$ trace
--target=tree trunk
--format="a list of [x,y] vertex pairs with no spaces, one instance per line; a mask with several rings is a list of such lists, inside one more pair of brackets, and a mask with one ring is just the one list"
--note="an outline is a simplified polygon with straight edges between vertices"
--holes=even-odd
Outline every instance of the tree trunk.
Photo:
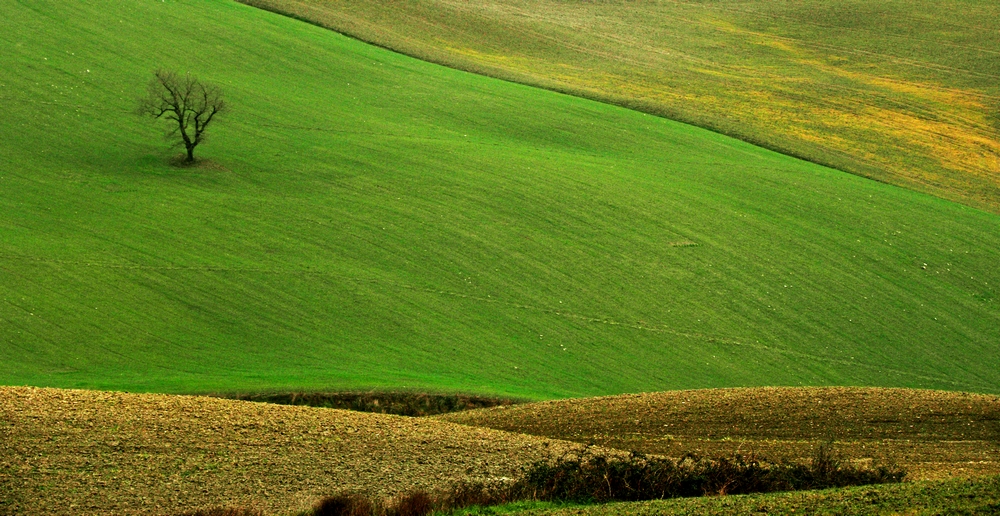
[[195,162],[193,154],[194,146],[192,145],[188,145],[190,146],[186,146],[187,153],[187,157],[185,161],[185,162],[190,163]]

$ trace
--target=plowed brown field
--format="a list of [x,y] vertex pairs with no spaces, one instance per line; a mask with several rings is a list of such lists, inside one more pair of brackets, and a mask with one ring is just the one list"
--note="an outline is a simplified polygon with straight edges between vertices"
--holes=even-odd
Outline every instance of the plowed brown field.
[[911,480],[1000,473],[1000,397],[897,389],[820,388],[727,389],[671,392],[555,401],[450,414],[433,418],[415,418],[197,397],[12,387],[0,387],[0,514],[174,514],[191,509],[225,505],[254,507],[279,515],[304,510],[324,495],[347,490],[383,497],[417,488],[437,489],[463,479],[511,477],[528,464],[582,447],[564,440],[674,456],[690,452],[711,455],[751,451],[772,459],[806,460],[820,443],[833,440],[837,449],[852,460],[894,461],[911,471]]
[[322,496],[346,490],[386,496],[417,488],[439,489],[459,479],[514,476],[521,467],[554,454],[560,454],[579,445],[432,420],[304,407],[284,406],[201,397],[9,387],[0,387],[0,514],[175,514],[184,510],[224,505],[254,507],[281,514],[307,509]]
[[546,402],[457,413],[437,416],[442,420],[618,448],[677,457],[689,452],[707,455],[752,452],[772,460],[807,460],[821,443],[832,441],[835,449],[845,457],[857,461],[875,460],[904,466],[913,480],[1000,473],[1000,397],[924,390],[855,388],[761,388],[680,391]]

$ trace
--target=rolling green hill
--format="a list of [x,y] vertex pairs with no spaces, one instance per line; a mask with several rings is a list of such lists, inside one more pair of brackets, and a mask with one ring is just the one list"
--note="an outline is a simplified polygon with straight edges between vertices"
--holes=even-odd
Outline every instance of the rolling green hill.
[[[3,1],[0,95],[6,108],[0,122],[0,384],[185,392],[294,388],[317,389],[376,387],[483,392],[538,398],[701,387],[777,385],[878,385],[998,392],[1000,354],[1000,216],[793,159],[694,127],[603,104],[468,74],[391,53],[301,22],[224,0]],[[162,126],[130,114],[154,68],[192,72],[223,87],[233,108],[197,153],[207,159],[199,168],[172,168]]]
[[246,3],[292,14],[348,34],[422,58],[468,70],[625,105],[691,123],[861,175],[1000,212],[1000,6],[991,0],[727,0],[625,0],[577,1],[555,0],[416,0],[405,2],[378,0],[240,0]]

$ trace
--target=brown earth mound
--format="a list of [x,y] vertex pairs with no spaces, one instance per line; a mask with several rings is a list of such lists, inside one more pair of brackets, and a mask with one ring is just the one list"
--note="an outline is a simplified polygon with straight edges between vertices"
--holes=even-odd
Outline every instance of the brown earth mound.
[[521,467],[580,446],[573,444],[432,420],[318,408],[284,406],[201,397],[10,387],[0,387],[0,514],[175,514],[191,509],[225,505],[252,507],[283,514],[306,509],[323,496],[348,490],[382,497],[409,490],[443,488],[458,480],[515,476]]
[[1000,473],[1000,398],[993,396],[920,390],[857,388],[758,388],[680,391],[545,402],[456,413],[436,417],[440,420],[675,457],[691,452],[711,456],[740,452],[778,460],[806,461],[820,444],[832,441],[836,452],[851,460],[896,464],[908,470],[910,480]]

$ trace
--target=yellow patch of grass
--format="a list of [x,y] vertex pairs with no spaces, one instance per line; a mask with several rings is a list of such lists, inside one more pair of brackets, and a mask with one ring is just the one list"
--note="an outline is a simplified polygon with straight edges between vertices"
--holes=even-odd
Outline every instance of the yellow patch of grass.
[[[319,18],[358,37],[473,71],[570,92],[676,118],[846,170],[1000,212],[1000,159],[997,154],[998,133],[990,111],[998,97],[992,72],[970,45],[954,43],[950,34],[925,33],[920,48],[898,35],[910,30],[905,21],[948,19],[952,27],[968,26],[966,37],[989,38],[989,23],[954,16],[956,7],[927,2],[908,7],[907,17],[888,18],[886,30],[858,29],[836,18],[818,23],[812,16],[829,15],[827,5],[818,3],[748,4],[739,8],[705,4],[651,3],[622,8],[598,3],[567,3],[544,0],[462,2],[435,0],[391,10],[370,0],[353,0],[337,3],[326,0],[245,0],[261,5],[292,10],[302,16]],[[968,62],[959,65],[941,56],[944,48]],[[354,20],[372,21],[368,27]]]
[[982,102],[983,95],[975,91],[964,89],[949,88],[930,83],[875,76],[867,76],[866,81],[873,86],[877,86],[901,93],[905,93],[915,97],[922,98],[942,104],[966,110],[977,111],[988,109],[987,105]]

